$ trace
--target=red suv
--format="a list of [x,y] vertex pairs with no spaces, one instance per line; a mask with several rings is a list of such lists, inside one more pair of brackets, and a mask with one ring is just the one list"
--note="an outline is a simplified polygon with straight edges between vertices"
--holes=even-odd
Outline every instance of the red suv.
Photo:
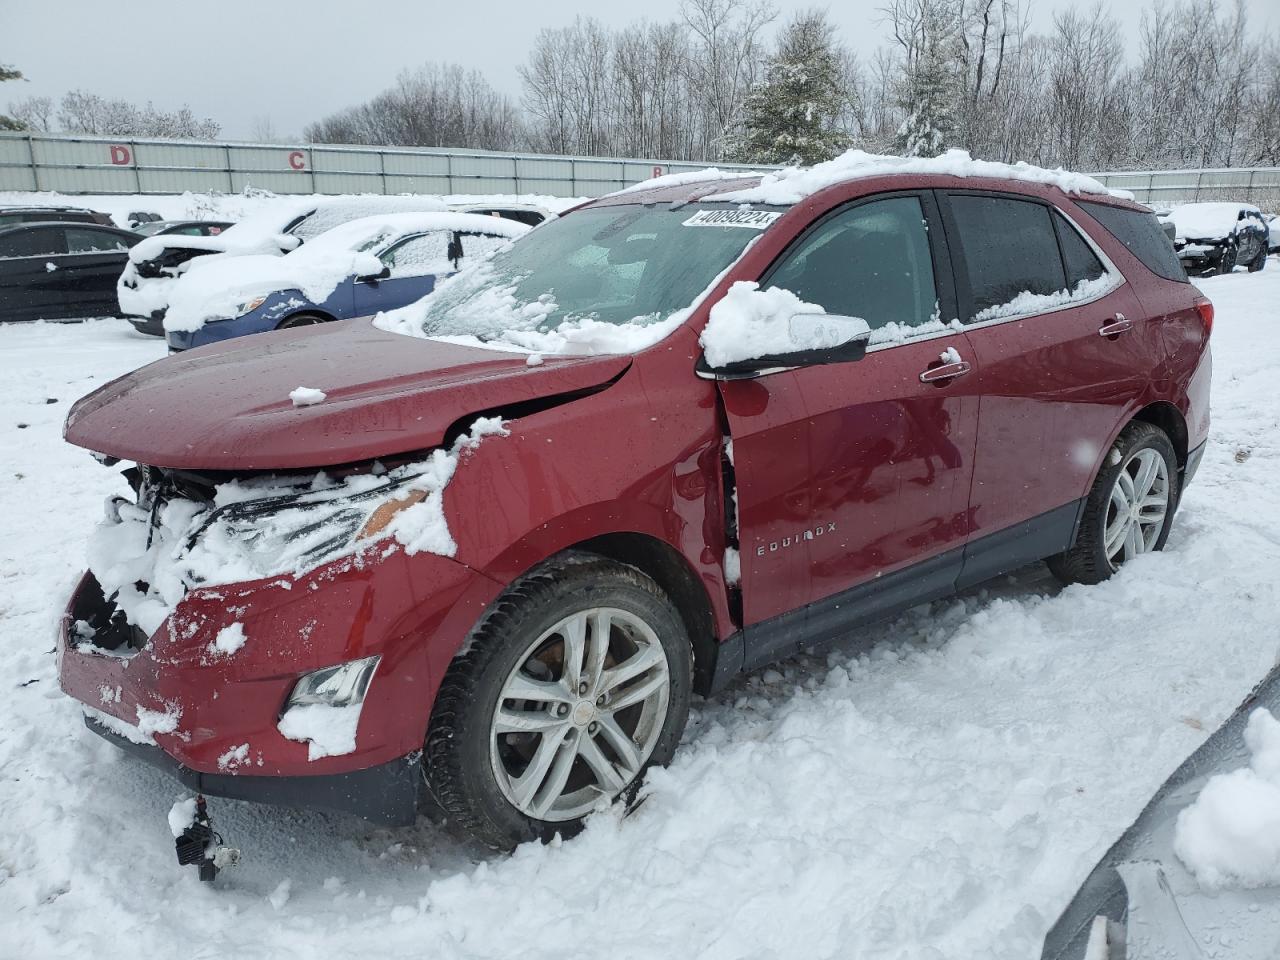
[[81,399],[66,421],[66,439],[125,469],[134,496],[110,502],[60,630],[60,681],[96,732],[163,765],[203,794],[350,811],[385,824],[409,823],[421,804],[498,849],[573,828],[590,810],[633,793],[647,766],[671,760],[694,694],[714,693],[742,672],[852,633],[865,624],[1043,558],[1064,581],[1099,582],[1137,554],[1163,547],[1183,489],[1198,466],[1208,431],[1211,305],[1191,286],[1152,212],[1092,184],[1016,167],[994,176],[957,176],[919,164],[917,173],[856,169],[806,188],[803,178],[667,180],[588,203],[539,229],[400,313],[214,345],[144,367]]

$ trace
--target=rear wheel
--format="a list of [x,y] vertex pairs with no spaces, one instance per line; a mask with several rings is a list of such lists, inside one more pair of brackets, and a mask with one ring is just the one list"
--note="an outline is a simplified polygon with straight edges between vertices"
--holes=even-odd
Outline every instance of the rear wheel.
[[326,322],[328,318],[317,314],[307,313],[298,313],[290,316],[281,321],[276,328],[278,330],[290,329],[318,324]]
[[691,645],[680,617],[662,590],[640,571],[599,557],[581,555],[546,564],[509,587],[478,625],[465,652],[454,660],[438,692],[426,740],[424,769],[431,805],[453,829],[497,849],[508,849],[525,840],[576,832],[588,812],[619,799],[630,800],[649,765],[669,763],[687,720],[691,683]]
[[1248,264],[1248,272],[1257,272],[1263,270],[1266,264],[1268,255],[1268,250],[1267,245],[1263,243],[1253,260]]
[[1112,447],[1088,497],[1075,544],[1070,550],[1047,560],[1052,573],[1066,583],[1098,583],[1110,577],[1122,564],[1140,554],[1164,548],[1178,501],[1176,456],[1171,442],[1163,431],[1151,424],[1135,420],[1124,429]]

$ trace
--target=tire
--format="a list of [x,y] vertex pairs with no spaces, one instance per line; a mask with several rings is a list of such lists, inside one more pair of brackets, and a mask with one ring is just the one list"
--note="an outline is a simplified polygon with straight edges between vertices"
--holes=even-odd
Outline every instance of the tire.
[[1255,257],[1249,264],[1247,268],[1249,272],[1258,272],[1264,269],[1266,265],[1268,254],[1267,246],[1264,243]]
[[1220,275],[1231,274],[1234,270],[1236,265],[1237,249],[1233,246],[1227,246],[1220,256],[1216,268],[1216,274]]
[[[632,801],[648,767],[670,762],[687,721],[691,691],[692,647],[681,617],[656,582],[635,568],[589,554],[571,554],[542,565],[510,586],[491,606],[444,677],[433,707],[424,748],[424,774],[430,805],[454,833],[503,851],[525,841],[577,833],[586,815],[604,802]],[[564,663],[574,634],[582,650],[578,672]],[[603,651],[594,641],[605,634],[609,639]],[[630,663],[634,676],[620,676]]]
[[[1169,437],[1155,425],[1135,420],[1123,430],[1110,450],[1087,498],[1075,545],[1064,553],[1049,558],[1047,562],[1053,574],[1064,583],[1096,584],[1109,578],[1127,560],[1136,554],[1163,549],[1171,527],[1179,496],[1176,455]],[[1138,523],[1120,521],[1122,497],[1127,504],[1150,498],[1164,499],[1162,512],[1151,502],[1137,510]],[[1147,480],[1142,468],[1149,464],[1153,471],[1147,491],[1136,494],[1129,493]],[[1138,531],[1132,535],[1127,532],[1135,526]]]
[[299,313],[287,317],[278,323],[276,330],[294,329],[295,328],[309,326],[327,322],[329,318],[313,313]]

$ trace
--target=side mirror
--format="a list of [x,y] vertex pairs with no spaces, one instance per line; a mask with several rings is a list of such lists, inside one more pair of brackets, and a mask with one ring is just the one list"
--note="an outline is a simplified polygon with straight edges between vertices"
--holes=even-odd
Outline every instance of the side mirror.
[[390,278],[391,272],[389,266],[384,265],[378,273],[374,274],[363,275],[356,278],[357,282],[376,283],[381,280]]
[[698,375],[705,378],[725,380],[754,378],[784,369],[825,364],[854,362],[864,358],[871,333],[866,321],[860,318],[823,313],[794,315],[787,321],[788,339],[794,348],[728,362],[714,368],[708,364],[705,355],[700,357],[695,368]]

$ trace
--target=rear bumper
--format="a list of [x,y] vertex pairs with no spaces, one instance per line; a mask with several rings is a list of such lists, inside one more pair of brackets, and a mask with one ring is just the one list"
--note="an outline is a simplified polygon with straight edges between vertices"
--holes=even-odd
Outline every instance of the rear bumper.
[[338,774],[307,776],[263,776],[203,773],[185,766],[156,746],[136,743],[111,731],[86,715],[85,724],[93,732],[130,754],[166,772],[191,790],[205,795],[293,808],[317,809],[358,815],[369,821],[386,826],[407,826],[414,822],[417,814],[419,789],[422,782],[419,752],[377,766]]

